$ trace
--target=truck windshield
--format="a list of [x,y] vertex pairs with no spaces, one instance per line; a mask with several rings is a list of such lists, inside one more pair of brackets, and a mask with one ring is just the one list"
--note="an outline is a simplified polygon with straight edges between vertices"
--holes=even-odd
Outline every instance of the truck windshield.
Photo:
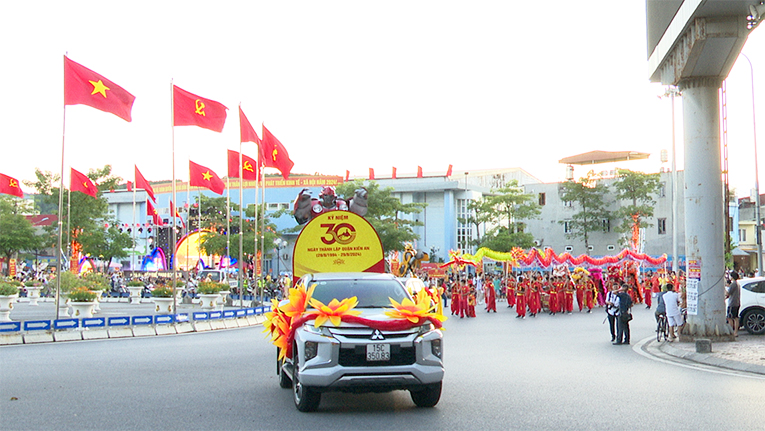
[[409,296],[403,286],[395,280],[323,280],[325,281],[312,282],[310,285],[317,284],[312,297],[327,305],[333,299],[341,300],[355,296],[358,300],[357,308],[374,308],[391,307],[390,297],[400,303]]

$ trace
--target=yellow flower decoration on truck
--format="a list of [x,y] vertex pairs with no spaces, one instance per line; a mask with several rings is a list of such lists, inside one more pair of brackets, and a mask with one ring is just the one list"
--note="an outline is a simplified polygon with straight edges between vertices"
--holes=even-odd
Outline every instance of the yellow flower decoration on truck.
[[390,297],[389,299],[394,309],[389,311],[385,311],[385,315],[395,319],[406,319],[415,324],[424,318],[431,317],[443,322],[447,318],[437,313],[433,312],[435,306],[431,301],[430,295],[424,288],[418,292],[414,302],[406,297],[400,304]]
[[318,328],[328,320],[335,326],[339,326],[343,316],[357,316],[361,314],[361,311],[352,309],[359,303],[356,296],[344,299],[341,302],[334,298],[330,303],[326,305],[315,299],[310,299],[310,305],[317,310],[309,312],[315,316],[314,326]]

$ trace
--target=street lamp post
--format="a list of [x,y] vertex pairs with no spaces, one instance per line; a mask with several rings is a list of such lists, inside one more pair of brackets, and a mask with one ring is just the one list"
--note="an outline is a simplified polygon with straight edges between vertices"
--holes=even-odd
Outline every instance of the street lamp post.
[[763,276],[763,257],[762,242],[761,207],[759,187],[758,161],[757,150],[756,114],[755,107],[754,76],[752,62],[745,54],[741,53],[741,54],[748,62],[750,66],[752,102],[753,124],[754,161],[755,167],[755,235],[757,247],[757,276]]

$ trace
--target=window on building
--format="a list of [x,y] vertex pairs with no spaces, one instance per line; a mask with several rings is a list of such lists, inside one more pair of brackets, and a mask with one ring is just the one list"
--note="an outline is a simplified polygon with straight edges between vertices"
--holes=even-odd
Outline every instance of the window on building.
[[572,229],[572,221],[570,220],[565,220],[563,224],[564,228],[564,233],[569,234],[567,233],[571,233]]
[[540,206],[544,206],[546,203],[546,194],[544,193],[539,193],[538,196],[538,203]]
[[658,220],[657,218],[658,233],[659,235],[663,235],[667,233],[666,230],[666,218],[659,218]]
[[739,241],[741,242],[745,242],[747,241],[746,236],[746,229],[739,229]]
[[569,200],[565,200],[567,201],[563,201],[563,206],[569,208],[573,207],[573,201]]
[[604,219],[603,218],[602,223],[603,232],[606,233],[610,232],[611,228],[610,223],[610,219]]
[[658,193],[658,196],[661,198],[666,197],[666,182],[662,182],[660,185]]
[[472,236],[473,230],[471,224],[462,222],[459,220],[468,220],[471,216],[468,206],[469,200],[465,199],[458,199],[456,204],[457,230],[457,248],[464,251],[473,250],[470,244],[472,241]]
[[279,203],[268,203],[267,206],[267,210],[271,211],[275,211],[279,209]]

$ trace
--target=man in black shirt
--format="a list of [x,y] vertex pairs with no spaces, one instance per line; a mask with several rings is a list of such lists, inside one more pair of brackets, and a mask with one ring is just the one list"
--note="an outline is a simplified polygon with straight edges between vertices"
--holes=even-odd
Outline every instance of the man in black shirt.
[[631,320],[631,314],[632,300],[630,296],[627,292],[629,285],[623,283],[617,297],[616,306],[618,307],[617,324],[617,340],[612,344],[616,345],[625,344],[630,344],[630,333],[629,320]]

